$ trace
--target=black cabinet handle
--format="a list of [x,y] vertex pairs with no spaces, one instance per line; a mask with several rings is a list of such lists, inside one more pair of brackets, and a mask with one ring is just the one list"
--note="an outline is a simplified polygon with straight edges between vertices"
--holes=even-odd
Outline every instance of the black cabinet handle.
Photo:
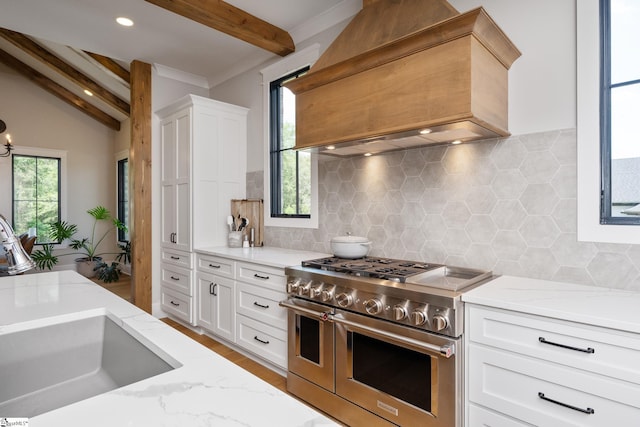
[[176,306],[176,307],[180,305],[179,303],[175,303],[172,299],[170,302],[172,305]]
[[268,280],[269,278],[269,276],[263,276],[256,273],[255,275],[254,273],[254,277],[261,279]]
[[218,269],[222,267],[219,265],[215,265],[210,263],[209,266],[209,267]]
[[210,282],[209,290],[210,294],[214,296],[217,296],[216,287],[217,289],[217,284],[212,282],[211,284]]
[[181,257],[170,256],[171,259],[175,260],[179,260],[180,258]]
[[170,276],[171,279],[175,281],[179,281],[180,280],[179,277]]
[[539,342],[546,344],[563,348],[572,350],[591,354],[595,353],[595,349],[594,349],[590,347],[585,349],[566,345],[549,341],[547,340],[543,337],[539,337]]
[[575,406],[568,404],[546,397],[543,392],[538,392],[538,397],[546,401],[577,411],[587,414],[593,414],[595,413],[594,409],[588,407],[585,409]]
[[257,302],[254,302],[253,304],[258,307],[265,309],[268,309],[269,307],[269,305],[264,305]]
[[267,345],[265,344],[269,344],[269,341],[266,341],[261,339],[256,336],[254,336],[254,340],[255,340],[261,343]]

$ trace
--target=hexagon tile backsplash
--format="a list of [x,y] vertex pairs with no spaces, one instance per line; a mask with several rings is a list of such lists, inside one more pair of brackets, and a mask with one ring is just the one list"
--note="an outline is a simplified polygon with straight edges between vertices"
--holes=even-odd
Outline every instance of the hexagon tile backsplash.
[[[425,261],[489,270],[495,273],[627,289],[640,290],[640,245],[608,244],[576,241],[576,130],[562,130],[452,146],[429,147],[389,153],[377,156],[339,159],[321,157],[319,168],[319,228],[315,230],[273,227],[265,228],[265,241],[268,246],[330,252],[329,239],[347,232],[368,237],[373,243],[370,255]],[[263,197],[263,171],[247,174],[248,197]]]

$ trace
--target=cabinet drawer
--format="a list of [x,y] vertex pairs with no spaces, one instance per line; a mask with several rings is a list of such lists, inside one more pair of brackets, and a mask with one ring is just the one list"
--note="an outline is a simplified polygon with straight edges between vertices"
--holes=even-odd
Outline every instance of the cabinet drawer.
[[[640,386],[533,358],[478,345],[471,344],[468,350],[469,372],[469,398],[471,402],[486,406],[534,425],[560,427],[565,426],[586,427],[628,425],[630,420],[640,420]],[[585,413],[579,410],[586,411],[593,410],[593,413]],[[562,405],[572,405],[574,409]]]
[[252,284],[278,291],[285,292],[286,288],[286,278],[284,273],[284,269],[257,264],[238,262],[237,267],[237,279]]
[[197,270],[229,278],[234,278],[235,270],[235,261],[225,258],[207,255],[199,254],[197,256]]
[[531,424],[520,422],[512,418],[507,416],[476,405],[471,404],[469,407],[468,421],[467,425],[472,426],[497,427],[531,427]]
[[574,367],[640,384],[640,335],[595,327],[576,323],[544,318],[506,311],[489,309],[468,305],[469,342],[479,343]]
[[285,331],[270,326],[246,317],[242,315],[236,315],[236,344],[267,360],[284,369],[287,369],[287,335]]
[[193,296],[192,281],[192,270],[185,269],[177,266],[162,264],[161,273],[161,282],[164,287],[183,293],[188,296]]
[[162,248],[161,251],[161,259],[162,263],[167,264],[175,265],[184,268],[189,269],[193,269],[192,253]]
[[161,289],[161,306],[163,311],[189,323],[194,324],[194,319],[192,305],[192,298],[179,292],[176,292],[163,286]]
[[253,285],[241,282],[237,282],[236,293],[237,312],[246,316],[283,330],[287,329],[287,310],[279,306],[279,302],[287,298],[285,292],[279,292]]

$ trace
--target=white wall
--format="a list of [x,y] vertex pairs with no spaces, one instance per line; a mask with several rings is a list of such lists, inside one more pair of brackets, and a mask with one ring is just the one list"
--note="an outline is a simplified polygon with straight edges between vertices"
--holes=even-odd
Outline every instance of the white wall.
[[[115,212],[115,168],[113,167],[115,143],[117,133],[61,100],[0,63],[0,118],[6,122],[8,128],[6,133],[10,133],[16,146],[31,147],[66,150],[68,163],[67,168],[67,216],[62,219],[79,226],[78,236],[88,236],[91,231],[92,221],[86,211],[100,204]],[[11,162],[9,158],[0,158],[0,212],[10,219],[11,213]],[[73,257],[70,256],[60,260],[60,264],[73,264]],[[115,235],[110,243],[115,249]]]

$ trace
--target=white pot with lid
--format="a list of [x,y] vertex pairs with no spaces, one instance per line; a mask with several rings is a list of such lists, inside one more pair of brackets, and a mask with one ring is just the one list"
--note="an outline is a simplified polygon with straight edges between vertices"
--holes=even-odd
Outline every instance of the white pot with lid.
[[372,243],[367,237],[353,236],[349,234],[342,236],[337,236],[331,239],[331,249],[334,255],[341,258],[355,259],[365,257],[368,253]]

